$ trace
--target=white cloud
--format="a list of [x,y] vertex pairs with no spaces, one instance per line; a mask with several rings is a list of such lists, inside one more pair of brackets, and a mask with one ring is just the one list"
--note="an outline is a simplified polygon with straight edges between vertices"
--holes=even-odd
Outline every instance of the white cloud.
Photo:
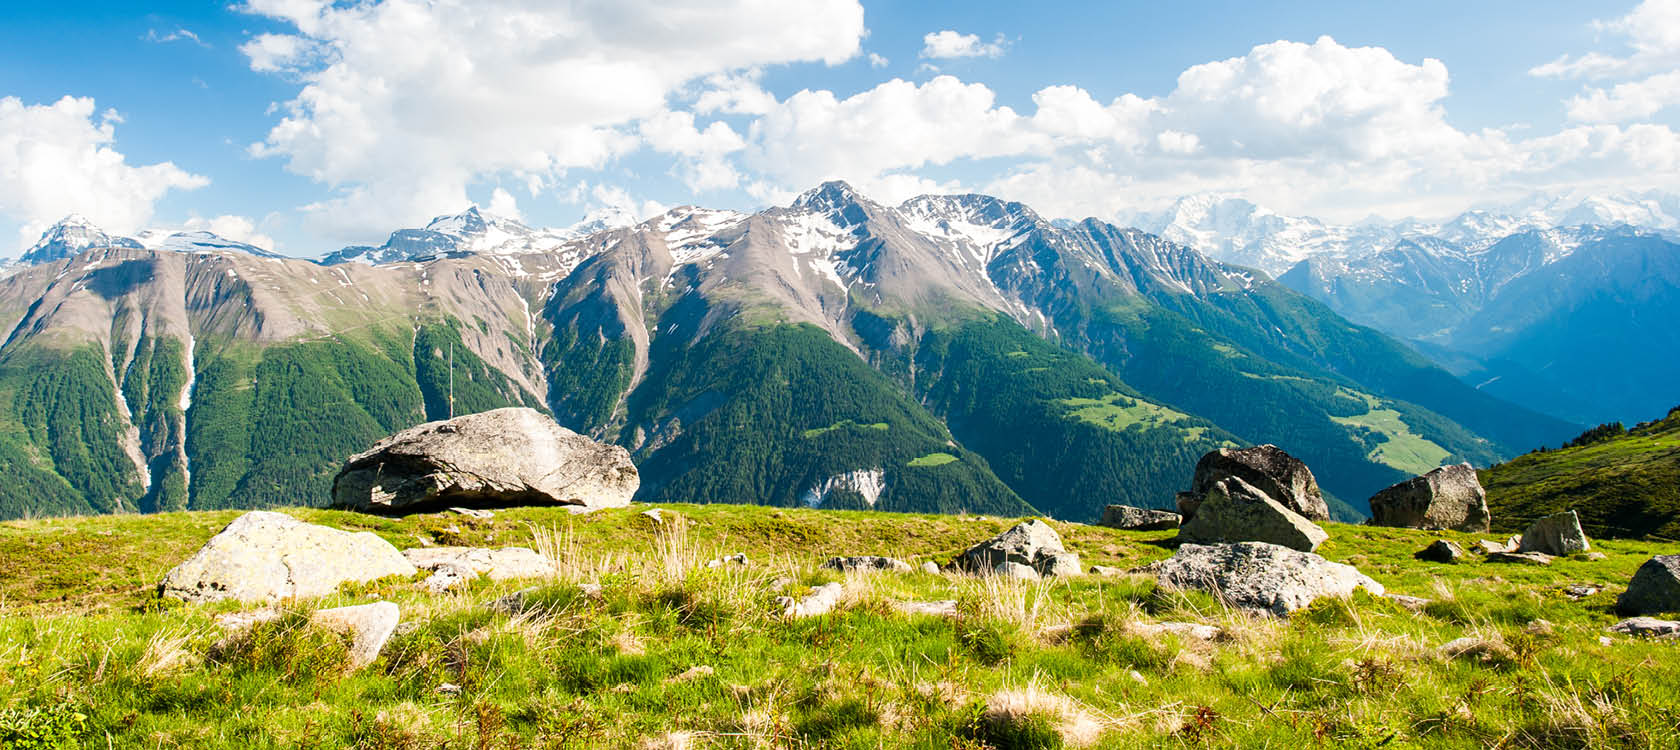
[[1585,78],[1626,77],[1680,64],[1680,0],[1644,0],[1628,14],[1616,19],[1594,21],[1595,30],[1623,39],[1628,49],[1620,56],[1595,51],[1576,57],[1562,56],[1551,62],[1534,67],[1529,71],[1532,75],[1544,77]]
[[1001,33],[990,43],[983,43],[979,36],[974,34],[961,34],[953,30],[943,30],[926,34],[923,39],[924,45],[920,54],[922,58],[940,59],[978,57],[998,58],[1004,54],[1006,47],[1005,41]]
[[648,146],[657,151],[685,157],[678,171],[688,188],[696,191],[736,187],[740,176],[726,158],[745,147],[743,138],[724,122],[714,121],[703,129],[697,128],[694,115],[687,112],[664,112],[643,120],[639,128],[639,133]]
[[[289,170],[335,188],[335,196],[308,207],[320,229],[339,234],[376,234],[465,204],[467,184],[492,175],[548,186],[572,168],[596,168],[640,145],[637,122],[665,112],[667,99],[693,80],[797,60],[839,64],[857,54],[865,29],[858,0],[732,0],[720,4],[663,0],[590,0],[561,4],[516,0],[424,3],[414,0],[343,4],[317,0],[251,0],[243,9],[291,24],[297,33],[258,37],[244,47],[253,69],[298,77],[304,86],[283,108],[285,114],[252,153],[284,159]],[[752,108],[752,101],[726,98],[708,106]]]
[[1581,122],[1618,122],[1648,117],[1666,108],[1680,103],[1680,70],[1654,75],[1640,80],[1618,84],[1609,89],[1593,87],[1570,99],[1566,104],[1569,119]]
[[877,53],[870,52],[867,57],[869,63],[872,68],[886,68],[890,63],[889,59]]
[[493,190],[491,199],[487,208],[488,212],[494,215],[518,221],[522,221],[522,214],[519,208],[517,200],[511,193],[500,187]]
[[71,213],[80,213],[111,232],[126,233],[139,229],[150,219],[155,203],[171,189],[194,189],[208,184],[208,178],[186,172],[169,162],[138,166],[128,164],[124,155],[115,149],[115,126],[122,119],[112,110],[96,116],[94,99],[67,96],[50,105],[27,105],[15,97],[0,98],[0,213],[20,223],[21,247],[31,245],[51,224]]
[[155,29],[148,29],[147,33],[141,40],[156,43],[166,43],[178,41],[188,41],[201,47],[207,48],[211,45],[206,43],[195,33],[183,27],[178,27],[175,31],[161,32]]
[[227,239],[248,244],[271,251],[275,249],[276,243],[272,238],[258,231],[255,222],[246,217],[237,215],[221,215],[208,219],[194,217],[185,222],[180,229],[184,231],[207,231]]

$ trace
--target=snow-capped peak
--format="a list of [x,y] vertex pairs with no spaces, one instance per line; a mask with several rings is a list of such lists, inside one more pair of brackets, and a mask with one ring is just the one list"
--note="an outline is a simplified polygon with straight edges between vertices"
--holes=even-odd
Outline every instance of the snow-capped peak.
[[850,184],[841,180],[829,180],[799,195],[791,204],[789,208],[821,212],[832,212],[845,209],[851,206],[862,203],[873,203],[855,190]]
[[19,262],[26,264],[52,262],[73,256],[89,248],[112,247],[138,249],[143,246],[132,238],[110,235],[81,215],[72,213],[48,229],[37,243],[32,246],[19,258]]

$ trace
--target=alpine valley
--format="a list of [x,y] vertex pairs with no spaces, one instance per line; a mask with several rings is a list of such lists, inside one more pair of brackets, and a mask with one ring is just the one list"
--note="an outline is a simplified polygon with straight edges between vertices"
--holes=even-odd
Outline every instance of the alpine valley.
[[[1304,293],[1160,236],[1095,220],[1051,224],[1024,205],[979,195],[923,196],[889,207],[831,181],[782,206],[750,214],[685,206],[644,221],[599,221],[563,230],[539,230],[473,210],[393,233],[383,246],[346,248],[318,261],[281,257],[207,234],[119,238],[74,218],[54,228],[0,278],[0,464],[10,479],[0,490],[0,516],[323,505],[340,462],[386,435],[419,422],[510,405],[542,408],[568,428],[627,447],[642,473],[641,500],[1021,515],[1036,511],[1065,520],[1090,521],[1108,504],[1168,507],[1202,454],[1224,445],[1275,443],[1311,465],[1341,519],[1359,518],[1373,491],[1450,462],[1487,466],[1579,432],[1577,411],[1512,405],[1526,391],[1473,388],[1399,339],[1488,351],[1474,366],[1525,368],[1544,346],[1509,323],[1573,316],[1558,329],[1577,335],[1616,307],[1595,291],[1553,289],[1550,274],[1503,274],[1483,259],[1504,245],[1545,258],[1550,234],[1516,234],[1486,250],[1454,252],[1411,240],[1376,256],[1286,274]],[[1337,279],[1402,252],[1461,259],[1479,277],[1468,299],[1442,297],[1441,321],[1402,331],[1382,310],[1421,304],[1385,286],[1352,303]],[[1664,239],[1632,230],[1590,229],[1568,235],[1570,277],[1602,279],[1603,289],[1647,289],[1597,258],[1675,259]],[[1670,281],[1652,302],[1673,305]]]

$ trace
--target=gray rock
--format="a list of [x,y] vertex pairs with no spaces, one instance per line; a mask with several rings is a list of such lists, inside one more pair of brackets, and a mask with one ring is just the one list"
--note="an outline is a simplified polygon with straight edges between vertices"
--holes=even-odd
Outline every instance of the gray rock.
[[1107,505],[1104,510],[1099,525],[1120,529],[1138,531],[1169,530],[1179,528],[1181,521],[1180,514],[1169,511],[1141,508],[1125,505]]
[[1424,549],[1414,554],[1414,558],[1426,562],[1449,563],[1457,563],[1467,556],[1465,550],[1456,543],[1449,540],[1438,539]]
[[1600,561],[1608,559],[1608,555],[1602,552],[1592,551],[1593,552],[1588,552],[1583,555],[1584,559],[1588,561]]
[[1111,577],[1127,575],[1129,571],[1123,568],[1109,566],[1095,565],[1089,568],[1088,572],[1093,575],[1107,577]]
[[1060,553],[1052,553],[1044,557],[1044,562],[1037,568],[1045,575],[1063,577],[1083,575],[1083,571],[1078,554],[1073,552],[1062,552]]
[[314,611],[310,617],[311,624],[351,636],[350,659],[352,669],[359,669],[375,661],[385,644],[396,629],[401,617],[397,604],[390,602],[377,603]]
[[476,577],[482,575],[492,580],[507,580],[553,576],[556,570],[554,561],[526,547],[489,548],[449,546],[445,547],[415,548],[403,551],[403,555],[416,567],[422,570],[437,570],[447,566],[469,571]]
[[627,505],[639,485],[639,477],[624,448],[594,441],[564,428],[534,409],[518,407],[499,409],[416,426],[379,441],[371,449],[350,458],[334,480],[333,499],[339,507],[382,512],[410,512],[440,505],[533,505],[554,504],[592,508]]
[[[1067,574],[1069,558],[1063,557],[1067,552],[1058,533],[1047,524],[1036,519],[1020,523],[997,536],[976,545],[960,555],[954,563],[959,570],[981,575],[993,573],[1003,563],[1015,563],[1033,568],[1039,575]],[[1077,557],[1072,559],[1072,573],[1078,573]]]
[[1377,596],[1384,593],[1383,587],[1351,566],[1329,561],[1318,555],[1277,545],[1255,542],[1215,545],[1183,544],[1172,557],[1158,564],[1156,571],[1158,585],[1166,587],[1210,591],[1235,607],[1285,616],[1323,596],[1347,596],[1361,586]]
[[1632,614],[1645,614],[1661,612],[1680,612],[1680,554],[1655,556],[1640,566],[1629,582],[1627,590],[1618,598],[1617,606],[1620,610]]
[[778,600],[783,604],[783,617],[796,618],[816,616],[828,613],[838,604],[844,591],[841,583],[829,583],[812,589],[810,594],[796,601],[790,597],[779,597]]
[[1491,516],[1475,470],[1468,462],[1438,468],[1423,475],[1395,484],[1373,495],[1369,501],[1372,510],[1371,525],[1429,529],[1447,529],[1468,532],[1487,532]]
[[1384,593],[1383,597],[1392,601],[1411,612],[1421,612],[1432,602],[1429,599],[1418,597],[1394,593]]
[[422,583],[422,587],[432,594],[442,594],[452,590],[464,587],[479,577],[479,573],[469,568],[449,563],[445,563],[430,569],[434,571]]
[[452,507],[447,510],[455,513],[477,519],[484,520],[494,519],[494,512],[489,510],[461,507]]
[[[1306,465],[1274,445],[1267,444],[1243,449],[1223,448],[1203,455],[1196,467],[1190,492],[1195,502],[1204,502],[1214,483],[1232,477],[1241,479],[1296,513],[1315,521],[1329,520],[1329,509],[1315,478]],[[1192,507],[1187,514],[1181,502],[1180,507],[1186,524],[1199,511]]]
[[901,601],[893,603],[894,608],[901,612],[911,615],[924,615],[944,617],[954,617],[958,615],[957,600],[936,600],[934,601]]
[[991,573],[995,575],[1008,578],[1027,580],[1038,580],[1042,577],[1037,570],[1030,566],[1015,562],[1007,561],[998,564]]
[[1664,620],[1649,617],[1641,616],[1623,620],[1609,627],[1608,630],[1633,636],[1672,639],[1680,638],[1680,621]]
[[327,595],[346,582],[365,582],[392,575],[413,576],[417,571],[392,544],[369,532],[352,532],[306,523],[281,513],[256,511],[240,516],[212,538],[192,556],[170,571],[160,584],[160,595],[190,602],[203,602],[231,599],[241,601],[275,601],[288,598],[306,598]]
[[1486,559],[1491,562],[1523,564],[1543,566],[1550,564],[1555,557],[1539,552],[1526,552],[1514,551],[1512,552],[1499,552],[1488,555]]
[[1224,632],[1217,626],[1199,623],[1169,621],[1152,623],[1148,622],[1132,622],[1128,628],[1145,637],[1158,637],[1164,635],[1170,635],[1204,641],[1212,641],[1218,639]]
[[711,560],[704,564],[707,569],[713,569],[720,568],[726,565],[747,566],[750,562],[748,556],[743,553],[736,553]]
[[1216,481],[1210,486],[1195,516],[1180,528],[1178,538],[1185,542],[1201,544],[1252,541],[1279,545],[1306,552],[1314,551],[1328,536],[1324,530],[1242,479],[1234,476]]
[[1563,589],[1563,593],[1569,598],[1573,600],[1583,599],[1600,593],[1604,588],[1602,585],[1594,584],[1584,584],[1578,583],[1566,585]]
[[820,568],[842,571],[879,571],[910,572],[914,569],[905,561],[890,557],[878,556],[853,556],[851,557],[833,557],[821,564]]
[[920,568],[923,573],[932,574],[936,575],[941,572],[938,564],[932,561],[925,561],[921,564]]
[[1518,552],[1538,552],[1554,556],[1565,556],[1590,550],[1590,545],[1575,511],[1571,510],[1544,517],[1538,520],[1523,533],[1518,548]]

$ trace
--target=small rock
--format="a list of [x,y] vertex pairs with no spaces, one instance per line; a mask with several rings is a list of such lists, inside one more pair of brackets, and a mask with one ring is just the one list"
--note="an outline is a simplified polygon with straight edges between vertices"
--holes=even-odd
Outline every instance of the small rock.
[[1452,541],[1443,539],[1437,539],[1424,549],[1414,554],[1414,558],[1426,562],[1449,563],[1457,563],[1466,556],[1464,549]]
[[603,595],[603,586],[598,583],[590,583],[586,582],[577,584],[579,591],[585,596],[592,599],[600,599]]
[[459,695],[462,689],[460,686],[452,683],[445,682],[440,684],[435,688],[434,692],[441,695]]
[[1583,558],[1588,561],[1600,561],[1608,559],[1608,555],[1604,553],[1596,551],[1584,553]]
[[1218,639],[1224,632],[1217,626],[1199,623],[1170,621],[1157,623],[1135,622],[1130,625],[1131,629],[1144,636],[1155,637],[1163,635],[1171,635],[1203,641],[1212,641]]
[[462,507],[450,507],[448,511],[477,519],[486,520],[494,518],[494,512],[486,509],[478,509]]
[[1030,566],[1015,562],[1005,561],[998,564],[993,570],[993,574],[1002,577],[1027,580],[1038,580],[1042,577],[1037,570]]
[[1539,552],[1529,551],[1527,552],[1502,552],[1490,554],[1487,558],[1487,562],[1498,562],[1548,566],[1554,558],[1550,555]]
[[925,561],[920,565],[921,572],[932,575],[936,575],[940,573],[940,568],[937,563],[930,561]]
[[437,570],[445,566],[451,566],[473,574],[473,579],[482,574],[492,580],[506,580],[547,577],[555,574],[556,566],[554,561],[528,548],[518,547],[494,548],[450,546],[404,550],[403,554],[414,566],[422,570]]
[[783,602],[783,616],[794,618],[810,617],[828,613],[838,604],[845,589],[840,583],[829,583],[813,588],[809,595],[797,601],[789,597],[779,597],[778,601]]
[[641,512],[640,515],[649,519],[656,524],[663,524],[664,518],[661,509],[656,508],[647,510]]
[[528,600],[531,594],[539,591],[539,587],[528,587],[497,598],[490,606],[492,610],[509,615],[516,615],[524,613],[528,608]]
[[1674,611],[1680,611],[1680,555],[1661,555],[1653,557],[1641,565],[1629,582],[1627,590],[1620,596],[1617,603],[1618,609],[1631,614],[1645,614]]
[[1577,583],[1568,585],[1563,588],[1563,593],[1569,598],[1573,600],[1583,599],[1594,595],[1602,591],[1605,586],[1594,584],[1581,584]]
[[1614,642],[1610,637],[1606,636],[1599,636],[1597,640],[1600,645],[1606,647],[1611,646]]
[[[1040,575],[1051,575],[1068,570],[1069,558],[1061,556],[1068,553],[1059,535],[1052,527],[1042,521],[1034,519],[1020,523],[1006,531],[972,547],[960,555],[955,562],[956,568],[975,574],[994,573],[999,565],[1008,562],[1031,567]],[[1078,573],[1077,558],[1072,558],[1073,572]]]
[[1565,556],[1590,550],[1590,545],[1575,511],[1571,510],[1544,517],[1538,520],[1521,536],[1518,552],[1538,552],[1554,556]]
[[1513,552],[1517,549],[1514,544],[1503,543],[1486,540],[1478,540],[1476,547],[1484,554],[1490,555],[1507,552]]
[[225,631],[236,632],[248,630],[258,624],[275,621],[284,615],[280,610],[272,608],[265,608],[251,611],[225,613],[214,617],[215,623]]
[[1148,683],[1147,679],[1139,672],[1135,670],[1130,670],[1128,674],[1131,679],[1136,683],[1140,685],[1147,685]]
[[821,568],[845,572],[858,571],[872,572],[877,571],[910,572],[914,569],[906,562],[896,558],[880,556],[853,556],[851,557],[833,557],[821,564]]
[[1170,511],[1142,508],[1125,505],[1108,505],[1104,509],[1099,525],[1112,528],[1136,531],[1169,530],[1179,528],[1181,521],[1179,514]]
[[1394,593],[1384,593],[1383,597],[1395,602],[1405,609],[1411,612],[1421,612],[1432,602],[1429,599],[1418,597]]
[[445,563],[433,568],[433,573],[422,582],[422,587],[434,595],[439,595],[467,585],[472,581],[478,578],[478,573],[470,568],[449,563]]
[[945,617],[955,617],[958,613],[956,600],[937,600],[935,601],[900,601],[894,603],[894,607],[901,612],[912,615],[925,615]]
[[714,569],[729,565],[745,566],[749,564],[749,559],[743,552],[708,561],[704,566],[709,569]]
[[383,647],[395,630],[400,620],[400,611],[396,604],[389,602],[377,603],[314,611],[310,617],[310,623],[337,632],[349,634],[352,640],[349,653],[352,669],[360,669],[376,660]]
[[1073,552],[1061,552],[1048,555],[1042,565],[1037,568],[1045,575],[1062,577],[1079,576],[1083,573],[1078,554]]
[[1094,565],[1089,568],[1089,573],[1093,575],[1108,577],[1128,575],[1128,571],[1123,568],[1098,565]]
[[1639,616],[1623,620],[1609,627],[1610,631],[1639,637],[1672,638],[1680,638],[1680,621],[1662,620],[1644,616]]
[[688,682],[705,677],[709,677],[714,675],[715,669],[708,665],[697,665],[689,669],[682,673],[666,679],[666,683]]
[[1525,626],[1524,630],[1527,634],[1544,636],[1553,634],[1555,630],[1554,626],[1550,621],[1543,619],[1536,619]]
[[1475,637],[1463,637],[1444,644],[1440,650],[1448,658],[1473,660],[1485,664],[1506,663],[1515,660],[1515,653],[1503,644]]

